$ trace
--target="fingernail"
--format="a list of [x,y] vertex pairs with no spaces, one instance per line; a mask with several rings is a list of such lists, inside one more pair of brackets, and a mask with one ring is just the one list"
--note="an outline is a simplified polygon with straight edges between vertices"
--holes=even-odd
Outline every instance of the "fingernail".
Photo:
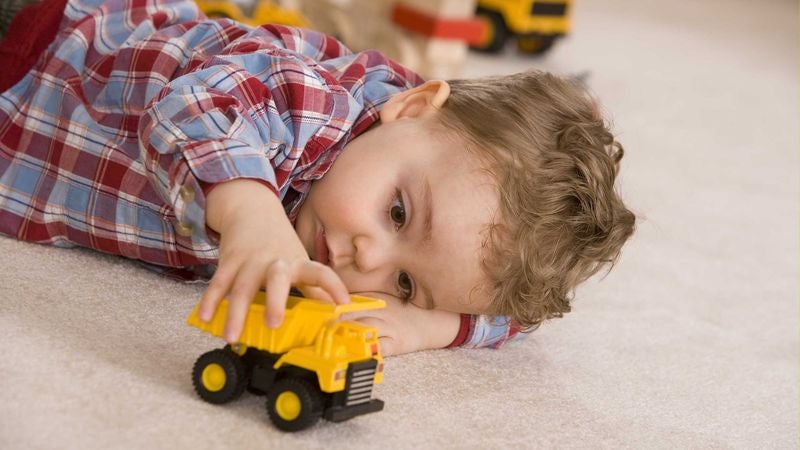
[[281,319],[279,318],[270,318],[267,320],[267,324],[269,328],[277,328],[281,323]]
[[210,319],[210,314],[206,311],[199,311],[198,315],[201,321],[206,322],[208,322]]

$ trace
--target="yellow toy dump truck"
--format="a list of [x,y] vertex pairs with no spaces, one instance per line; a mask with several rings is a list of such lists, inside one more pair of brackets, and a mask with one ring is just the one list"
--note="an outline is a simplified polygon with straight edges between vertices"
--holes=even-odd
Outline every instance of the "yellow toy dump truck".
[[569,14],[572,0],[478,0],[476,17],[483,20],[486,24],[483,37],[479,43],[473,44],[472,48],[488,52],[497,52],[503,49],[507,40],[512,37],[516,37],[518,47],[521,52],[532,54],[542,54],[551,48],[556,39],[567,34],[570,28]]
[[[383,364],[376,328],[355,322],[338,320],[343,313],[386,307],[382,300],[352,295],[350,304],[338,305],[308,298],[289,296],[283,324],[274,330],[264,324],[265,293],[258,293],[250,307],[242,334],[237,343],[207,352],[199,357],[193,368],[193,384],[198,395],[207,402],[221,404],[235,400],[246,389],[255,394],[267,396],[267,411],[272,422],[283,431],[298,431],[314,424],[321,417],[334,422],[344,421],[356,416],[382,410],[384,402],[372,398],[373,385],[383,381]],[[196,307],[187,320],[189,324],[218,337],[222,337],[228,309],[228,300],[223,299],[213,319],[208,324],[199,320]]]

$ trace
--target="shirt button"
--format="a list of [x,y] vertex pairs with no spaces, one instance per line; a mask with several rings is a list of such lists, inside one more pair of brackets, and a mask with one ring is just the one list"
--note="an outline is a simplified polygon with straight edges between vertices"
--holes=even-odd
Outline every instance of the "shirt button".
[[182,186],[180,189],[179,193],[182,200],[187,203],[192,203],[190,202],[194,201],[195,196],[195,192],[192,187],[188,186]]
[[174,225],[174,227],[177,233],[182,236],[187,237],[191,236],[192,234],[193,229],[191,224],[189,224],[180,222]]

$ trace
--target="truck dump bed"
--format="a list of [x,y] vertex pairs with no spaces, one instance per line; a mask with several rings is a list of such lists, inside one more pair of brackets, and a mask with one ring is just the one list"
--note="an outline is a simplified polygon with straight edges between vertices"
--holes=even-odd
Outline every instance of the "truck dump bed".
[[[318,333],[323,326],[338,319],[344,313],[382,308],[386,306],[383,300],[353,295],[349,304],[338,305],[313,299],[292,296],[288,297],[284,321],[277,329],[271,329],[266,326],[264,315],[265,303],[265,292],[259,291],[249,309],[239,343],[275,354],[284,353],[294,348],[312,345]],[[218,337],[222,338],[228,309],[228,299],[222,299],[213,318],[207,323],[202,322],[197,315],[198,307],[196,306],[188,318],[187,323]]]

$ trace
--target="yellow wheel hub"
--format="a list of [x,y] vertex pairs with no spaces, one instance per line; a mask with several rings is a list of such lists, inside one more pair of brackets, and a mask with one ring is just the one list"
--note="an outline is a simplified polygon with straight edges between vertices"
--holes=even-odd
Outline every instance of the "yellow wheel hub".
[[299,398],[296,393],[289,391],[285,391],[278,395],[275,407],[278,414],[283,420],[290,421],[295,420],[300,414],[302,406]]
[[204,388],[211,392],[216,392],[222,389],[226,383],[226,377],[225,370],[218,363],[213,363],[206,366],[203,370],[201,378]]

